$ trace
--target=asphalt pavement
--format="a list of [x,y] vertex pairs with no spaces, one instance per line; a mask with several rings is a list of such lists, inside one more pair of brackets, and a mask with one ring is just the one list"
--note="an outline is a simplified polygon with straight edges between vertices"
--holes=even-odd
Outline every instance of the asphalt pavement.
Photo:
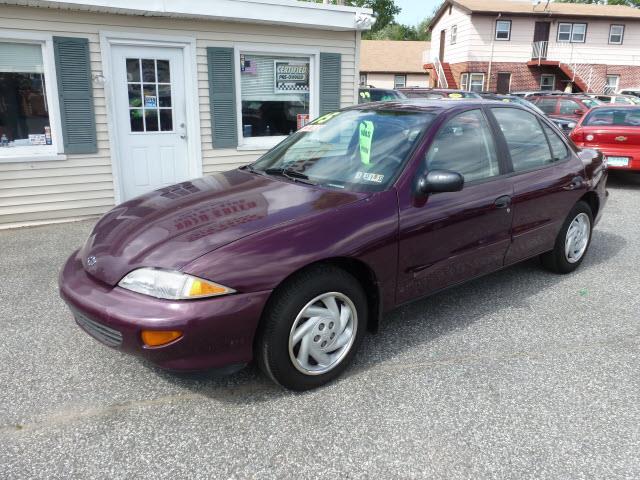
[[57,272],[71,251],[82,244],[92,225],[91,221],[0,231],[0,479],[100,478],[121,479],[153,478],[252,479],[324,478],[375,479],[423,478],[436,479],[639,479],[640,467],[640,175],[616,175],[609,181],[610,199],[582,267],[572,275],[560,276],[543,271],[533,260],[396,310],[387,316],[379,334],[366,337],[353,365],[339,381],[313,392],[291,393],[274,386],[252,366],[231,376],[169,374],[96,342],[77,327],[57,293]]

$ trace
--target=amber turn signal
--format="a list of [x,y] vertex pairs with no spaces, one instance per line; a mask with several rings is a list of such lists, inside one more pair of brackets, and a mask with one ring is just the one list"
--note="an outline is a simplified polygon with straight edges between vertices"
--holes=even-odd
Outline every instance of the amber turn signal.
[[146,330],[142,330],[141,336],[143,341],[146,346],[155,347],[164,345],[169,343],[179,338],[183,335],[181,331],[166,331]]

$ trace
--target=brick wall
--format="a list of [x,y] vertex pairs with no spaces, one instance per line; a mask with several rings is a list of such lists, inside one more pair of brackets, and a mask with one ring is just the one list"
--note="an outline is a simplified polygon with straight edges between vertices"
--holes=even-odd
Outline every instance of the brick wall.
[[[485,91],[488,84],[491,91],[496,91],[498,73],[511,73],[511,91],[539,90],[541,74],[553,74],[556,78],[555,88],[563,91],[570,79],[556,66],[529,66],[524,63],[516,63],[496,62],[492,63],[491,80],[487,85],[488,62],[465,62],[450,65],[458,88],[460,88],[460,75],[465,72],[474,73],[485,73]],[[605,83],[607,75],[620,75],[619,88],[640,87],[640,66],[602,65],[580,65],[579,69],[585,82],[589,80],[586,72],[590,72],[592,89],[597,93],[601,93]]]

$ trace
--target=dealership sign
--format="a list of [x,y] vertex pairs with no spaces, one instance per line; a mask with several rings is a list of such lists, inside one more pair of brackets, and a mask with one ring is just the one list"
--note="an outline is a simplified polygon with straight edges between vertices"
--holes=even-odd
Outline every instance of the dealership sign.
[[289,93],[294,92],[309,93],[309,63],[299,62],[281,61],[275,60],[275,93]]

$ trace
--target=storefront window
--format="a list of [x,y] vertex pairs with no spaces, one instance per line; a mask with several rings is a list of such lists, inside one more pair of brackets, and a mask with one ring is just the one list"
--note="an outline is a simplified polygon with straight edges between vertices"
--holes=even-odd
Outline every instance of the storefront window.
[[242,120],[242,138],[284,136],[295,132],[309,122],[310,108],[310,57],[297,57],[245,54],[240,54],[240,61]]
[[52,140],[48,106],[47,101],[47,89],[44,73],[41,44],[0,42],[0,150],[0,156],[6,152],[3,148],[13,148],[52,145]]

